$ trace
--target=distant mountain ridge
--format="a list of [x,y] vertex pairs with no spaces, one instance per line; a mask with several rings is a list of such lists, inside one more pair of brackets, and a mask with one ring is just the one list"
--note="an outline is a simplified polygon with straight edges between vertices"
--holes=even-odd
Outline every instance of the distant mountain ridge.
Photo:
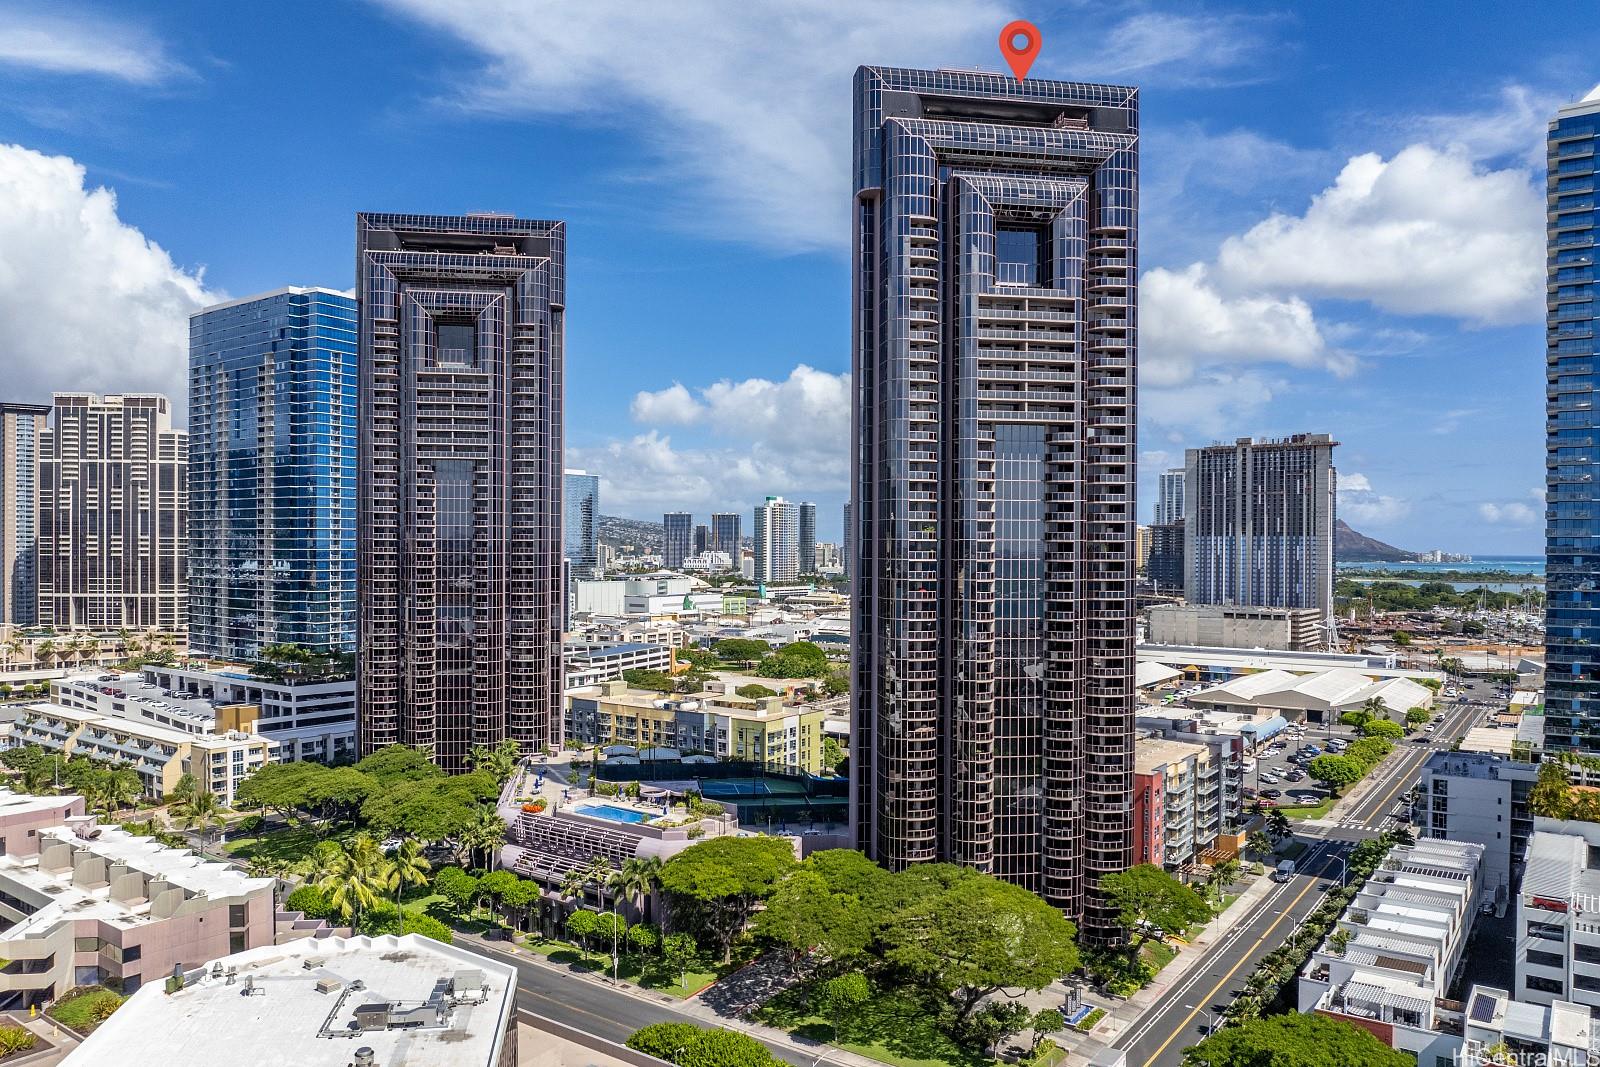
[[1336,562],[1414,562],[1420,559],[1420,554],[1401,549],[1362,534],[1352,528],[1343,519],[1336,519],[1334,533],[1334,555]]
[[658,553],[664,548],[664,528],[662,523],[639,520],[617,516],[601,515],[598,519],[598,539],[616,549],[632,546],[637,552]]

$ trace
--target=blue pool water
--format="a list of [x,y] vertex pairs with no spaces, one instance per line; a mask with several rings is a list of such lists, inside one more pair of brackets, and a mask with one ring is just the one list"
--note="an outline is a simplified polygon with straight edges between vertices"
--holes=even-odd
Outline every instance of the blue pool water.
[[646,813],[603,803],[587,803],[576,806],[572,809],[575,813],[624,823],[642,823],[655,816]]

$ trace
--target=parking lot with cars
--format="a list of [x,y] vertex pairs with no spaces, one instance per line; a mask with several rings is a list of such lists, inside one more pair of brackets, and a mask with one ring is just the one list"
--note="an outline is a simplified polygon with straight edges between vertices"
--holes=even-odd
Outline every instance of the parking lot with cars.
[[1305,768],[1315,756],[1328,752],[1336,753],[1359,736],[1358,732],[1343,724],[1325,725],[1313,723],[1291,722],[1289,726],[1260,748],[1253,757],[1254,766],[1246,765],[1245,796],[1247,801],[1259,800],[1265,806],[1281,806],[1318,803],[1326,797],[1326,791],[1310,778]]

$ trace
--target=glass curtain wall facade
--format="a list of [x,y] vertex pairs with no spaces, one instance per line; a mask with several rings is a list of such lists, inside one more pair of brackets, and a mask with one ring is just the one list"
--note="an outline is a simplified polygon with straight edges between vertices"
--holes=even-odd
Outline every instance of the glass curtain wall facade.
[[798,569],[800,574],[817,574],[816,505],[812,502],[799,502],[798,507]]
[[599,478],[584,471],[567,471],[564,476],[563,555],[567,562],[572,580],[589,580],[600,577],[598,524],[599,516]]
[[664,531],[663,564],[666,569],[673,570],[680,569],[685,558],[692,554],[693,521],[691,513],[664,513],[663,523]]
[[37,623],[37,479],[40,441],[48,425],[50,406],[0,401],[0,624],[31,626]]
[[187,627],[187,434],[171,427],[170,400],[159,394],[96,395],[83,393],[56,393],[52,426],[41,437],[38,488],[38,625],[54,629],[179,631]]
[[356,300],[330,289],[291,287],[205,309],[191,316],[189,380],[190,462],[189,646],[198,652],[235,659],[255,659],[266,644],[291,643],[322,651],[354,652],[356,635]]
[[736,567],[742,550],[742,539],[741,516],[736,513],[714,513],[711,518],[711,549],[728,553]]
[[424,747],[447,772],[463,771],[471,748],[513,738],[526,750],[560,745],[562,684],[562,430],[565,224],[489,215],[360,214],[357,218],[360,380],[358,538],[360,749],[364,754],[394,742]]
[[1547,485],[1545,743],[1547,749],[1600,753],[1600,481],[1595,478],[1595,462],[1600,459],[1600,421],[1595,410],[1595,375],[1600,358],[1594,332],[1595,252],[1595,149],[1600,127],[1600,92],[1599,88],[1582,101],[1562,109],[1549,125],[1547,192]]
[[1185,514],[1185,487],[1186,471],[1182,468],[1166,470],[1159,475],[1157,502],[1153,521],[1154,525],[1169,525],[1182,521]]
[[858,848],[893,869],[931,860],[970,865],[1026,887],[1082,922],[1090,940],[1117,937],[1115,917],[1092,892],[1096,879],[1131,863],[1134,636],[1134,542],[1138,92],[1130,87],[1033,80],[983,73],[861,68],[855,81],[854,490],[846,523],[854,602],[853,820]]

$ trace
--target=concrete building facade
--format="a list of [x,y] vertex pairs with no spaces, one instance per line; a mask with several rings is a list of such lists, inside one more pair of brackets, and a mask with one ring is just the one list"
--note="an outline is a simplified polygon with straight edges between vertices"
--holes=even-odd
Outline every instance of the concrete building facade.
[[765,501],[754,509],[753,524],[754,556],[754,580],[759,584],[793,581],[800,575],[800,506],[777,496],[768,496]]
[[663,566],[669,570],[675,570],[681,567],[683,560],[693,553],[693,520],[691,512],[670,512],[663,515]]
[[360,398],[359,584],[360,591],[359,746],[363,754],[397,742],[428,748],[442,768],[459,773],[472,747],[513,739],[527,751],[560,744],[563,604],[562,523],[565,224],[495,215],[360,214],[357,218]]
[[33,626],[37,620],[37,488],[39,452],[51,409],[48,405],[0,401],[0,625]]
[[1336,515],[1336,477],[1331,456],[1337,444],[1328,434],[1299,434],[1276,440],[1237,439],[1234,443],[1187,450],[1184,495],[1186,599],[1193,604],[1312,609],[1319,613],[1331,639],[1333,607],[1333,533]]
[[1322,613],[1315,609],[1302,609],[1193,604],[1187,605],[1156,605],[1150,609],[1148,639],[1151,644],[1174,646],[1205,646],[1226,648],[1316,651],[1327,647]]
[[85,393],[56,393],[52,426],[43,433],[39,451],[37,623],[53,630],[184,630],[187,625],[187,561],[188,539],[187,433],[173,429],[169,399],[157,394],[96,395]]
[[862,67],[855,80],[853,386],[854,626],[853,817],[859,849],[892,869],[934,860],[970,865],[1030,889],[1084,924],[1089,939],[1110,933],[1113,917],[1094,902],[1095,879],[1129,865],[1133,734],[1138,90],[1132,88],[978,73]]

